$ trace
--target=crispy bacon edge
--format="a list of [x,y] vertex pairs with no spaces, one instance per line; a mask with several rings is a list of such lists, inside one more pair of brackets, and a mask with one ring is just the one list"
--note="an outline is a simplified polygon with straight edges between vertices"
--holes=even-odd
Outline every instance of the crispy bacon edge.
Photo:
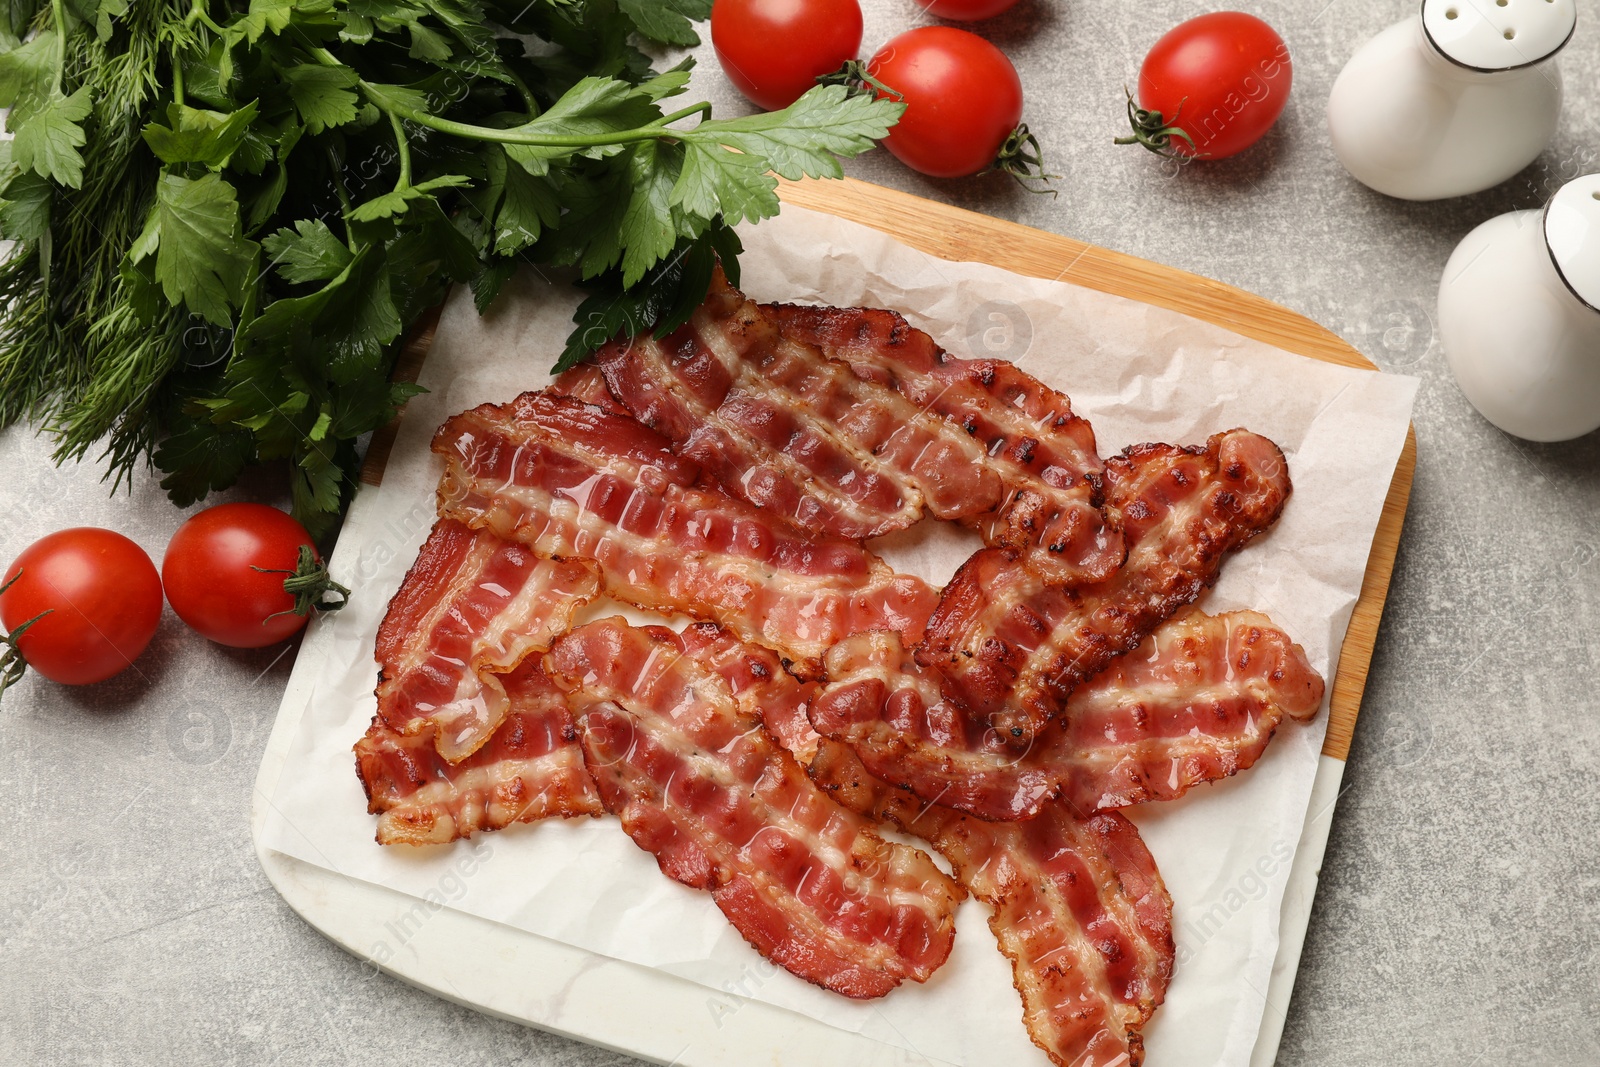
[[594,567],[583,562],[542,559],[527,548],[443,517],[434,526],[388,608],[377,634],[375,653],[380,669],[377,718],[389,729],[405,735],[430,734],[442,759],[459,763],[487,742],[506,714],[509,701],[500,677],[532,654],[545,652],[554,636],[566,630],[577,611],[599,594],[599,584]]
[[563,693],[552,685],[536,658],[500,678],[509,701],[508,713],[485,745],[457,764],[444,760],[435,748],[431,731],[408,735],[392,730],[375,718],[367,734],[355,746],[357,771],[367,795],[369,812],[378,816],[376,839],[380,844],[432,845],[550,817],[599,816],[604,810],[576,742],[576,731]]

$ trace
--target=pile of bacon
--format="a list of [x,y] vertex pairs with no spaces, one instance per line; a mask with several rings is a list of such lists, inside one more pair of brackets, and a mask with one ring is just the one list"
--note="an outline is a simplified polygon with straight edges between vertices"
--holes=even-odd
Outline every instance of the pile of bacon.
[[[438,522],[379,629],[378,714],[355,752],[382,843],[429,844],[553,816],[612,814],[670,878],[706,891],[750,945],[797,976],[854,998],[882,997],[904,979],[925,982],[951,952],[955,907],[969,892],[992,908],[991,928],[1013,968],[1030,1036],[1059,1065],[1139,1064],[1142,1028],[1162,999],[1172,971],[1171,899],[1137,829],[1117,809],[1170,798],[1252,766],[1282,719],[1314,716],[1324,688],[1299,647],[1259,613],[1207,615],[1189,607],[1216,578],[1224,556],[1273,525],[1291,491],[1284,457],[1270,440],[1236,429],[1198,446],[1139,445],[1106,462],[1068,399],[1005,362],[956,360],[891,311],[754,305],[718,274],[708,299],[676,333],[618,339],[548,388],[451,417],[432,442],[444,461]],[[985,543],[942,591],[893,570],[862,541],[916,524],[926,513],[976,529]],[[572,628],[578,610],[599,596],[694,621],[680,632],[609,618]],[[879,836],[889,823],[946,857],[953,879],[924,850]]]

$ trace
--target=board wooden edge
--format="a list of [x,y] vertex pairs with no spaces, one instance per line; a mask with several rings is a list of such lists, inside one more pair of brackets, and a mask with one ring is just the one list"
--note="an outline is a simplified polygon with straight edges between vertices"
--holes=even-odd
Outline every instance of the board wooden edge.
[[[1038,278],[1062,281],[1186,314],[1296,354],[1359,369],[1379,369],[1339,336],[1294,311],[1236,287],[1161,264],[854,179],[779,181],[783,201],[834,215],[885,232],[901,242],[945,260],[981,262]],[[1361,590],[1337,661],[1323,754],[1344,762],[1351,745],[1395,561],[1414,476],[1416,456],[1415,430],[1411,428],[1398,460],[1369,555]]]
[[[1186,314],[1305,357],[1361,369],[1379,369],[1340,337],[1302,315],[1245,290],[1161,264],[847,177],[841,180],[779,181],[780,199],[877,229],[912,247],[949,261],[976,261],[1047,280],[1058,280]],[[1413,427],[1408,434],[1391,483],[1370,552],[1362,587],[1338,658],[1323,754],[1344,762],[1351,745],[1390,582],[1414,476],[1417,446]],[[395,366],[394,381],[416,382],[438,326],[442,305],[429,311],[409,335]],[[362,483],[379,486],[404,412],[373,434],[361,472]]]
[[1046,280],[1061,281],[1186,314],[1295,353],[1351,367],[1374,370],[1376,366],[1336,334],[1309,319],[1253,293],[1202,276],[1070,238],[850,178],[839,180],[780,181],[779,192],[782,201],[828,213],[883,231],[903,243],[948,261],[980,262]]

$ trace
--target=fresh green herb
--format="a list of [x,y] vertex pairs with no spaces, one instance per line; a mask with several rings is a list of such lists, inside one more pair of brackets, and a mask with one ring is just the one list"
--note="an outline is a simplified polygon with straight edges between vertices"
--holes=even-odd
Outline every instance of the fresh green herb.
[[185,505],[233,482],[247,465],[278,460],[289,470],[296,515],[317,534],[327,530],[354,491],[360,437],[385,423],[417,387],[390,381],[400,337],[454,282],[466,282],[483,310],[522,262],[569,269],[590,290],[561,363],[565,367],[619,332],[675,329],[702,299],[717,260],[735,277],[740,246],[731,226],[777,212],[776,177],[839,176],[838,156],[863,152],[893,124],[902,106],[822,85],[783,112],[719,121],[705,102],[673,110],[666,102],[686,91],[689,66],[654,72],[639,42],[690,46],[707,0],[0,0],[0,96],[14,140],[0,149],[0,234],[17,243],[0,268],[0,424],[31,417],[55,433],[59,461],[102,447],[114,486],[142,461],[154,462],[172,499]]

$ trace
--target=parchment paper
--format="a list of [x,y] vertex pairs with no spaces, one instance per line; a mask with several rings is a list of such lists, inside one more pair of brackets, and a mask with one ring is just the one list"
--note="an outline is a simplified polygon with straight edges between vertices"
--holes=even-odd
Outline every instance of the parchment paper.
[[[541,823],[428,850],[378,847],[349,751],[374,713],[373,639],[380,619],[433,521],[433,492],[441,467],[427,447],[434,428],[455,411],[540,385],[567,332],[578,293],[529,272],[484,320],[461,289],[449,301],[420,380],[431,392],[412,400],[380,488],[360,492],[330,563],[335,578],[355,588],[350,608],[314,624],[295,668],[314,680],[266,820],[265,845],[305,861],[600,953],[666,971],[708,986],[708,1011],[732,1011],[744,995],[904,1048],[911,1063],[923,1055],[962,1065],[1048,1063],[1024,1033],[1008,966],[994,946],[983,904],[963,904],[952,958],[924,987],[909,983],[880,1001],[862,1004],[822,991],[770,966],[745,944],[705,894],[674,884],[609,819]],[[1412,409],[1416,380],[1310,361],[1185,316],[1062,283],[1025,278],[990,266],[940,261],[865,227],[789,205],[780,217],[744,231],[743,289],[757,299],[898,309],[956,355],[1008,357],[1067,394],[1095,427],[1103,456],[1140,441],[1200,442],[1215,431],[1243,426],[1273,438],[1288,455],[1295,493],[1276,529],[1228,561],[1206,610],[1262,609],[1296,639],[1329,682]],[[1179,965],[1166,1002],[1145,1032],[1151,1067],[1245,1067],[1256,1039],[1277,944],[1280,901],[1307,807],[1327,717],[1326,706],[1310,727],[1287,723],[1254,770],[1171,803],[1132,809],[1174,899]],[[926,522],[876,545],[896,567],[941,583],[977,545],[969,534]],[[616,606],[602,603],[587,616],[611,614]],[[394,945],[373,946],[378,963]]]

